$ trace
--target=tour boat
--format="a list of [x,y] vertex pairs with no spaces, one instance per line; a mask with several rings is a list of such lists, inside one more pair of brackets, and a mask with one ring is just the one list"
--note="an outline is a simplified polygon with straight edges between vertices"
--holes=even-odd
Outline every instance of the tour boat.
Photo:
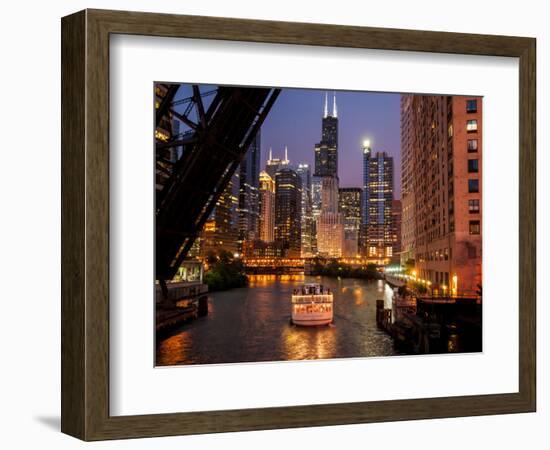
[[333,295],[330,289],[326,288],[319,284],[315,283],[308,283],[294,290],[291,299],[292,305],[292,324],[303,326],[317,326],[330,324],[333,320]]

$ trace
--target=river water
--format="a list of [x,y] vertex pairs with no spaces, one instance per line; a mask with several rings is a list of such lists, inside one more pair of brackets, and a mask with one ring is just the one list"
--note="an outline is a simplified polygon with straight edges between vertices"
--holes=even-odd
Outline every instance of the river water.
[[[157,343],[156,363],[161,366],[168,365],[226,363],[384,356],[396,354],[391,338],[376,328],[376,299],[384,299],[386,308],[391,308],[392,290],[382,281],[369,281],[357,279],[339,279],[298,275],[293,276],[251,275],[249,287],[209,294],[209,314],[181,327]],[[290,301],[292,290],[305,282],[316,282],[330,288],[334,295],[334,324],[326,327],[298,327],[290,324]]]

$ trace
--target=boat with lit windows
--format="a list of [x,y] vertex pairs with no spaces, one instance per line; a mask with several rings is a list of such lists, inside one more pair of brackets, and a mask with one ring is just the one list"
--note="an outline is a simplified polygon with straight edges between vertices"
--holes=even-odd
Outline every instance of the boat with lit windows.
[[301,326],[319,326],[331,324],[333,320],[333,293],[327,288],[322,285],[315,283],[307,283],[298,288],[293,291],[291,299],[292,305],[292,310],[291,315],[293,324]]

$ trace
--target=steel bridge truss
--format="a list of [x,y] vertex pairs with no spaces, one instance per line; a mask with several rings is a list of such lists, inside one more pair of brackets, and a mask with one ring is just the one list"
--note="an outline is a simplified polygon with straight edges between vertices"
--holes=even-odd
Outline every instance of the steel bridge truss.
[[[172,279],[190,249],[243,158],[279,94],[280,89],[233,87],[221,87],[201,94],[198,84],[192,86],[192,96],[175,101],[180,84],[164,85],[166,93],[156,110],[156,122],[157,128],[163,119],[177,120],[185,126],[186,130],[167,139],[156,139],[156,203],[155,207],[156,225],[156,278],[162,281]],[[206,108],[204,98],[213,97]]]

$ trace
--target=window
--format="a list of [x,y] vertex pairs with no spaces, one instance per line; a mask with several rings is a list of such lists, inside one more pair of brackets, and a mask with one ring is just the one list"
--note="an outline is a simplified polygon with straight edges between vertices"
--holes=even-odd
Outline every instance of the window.
[[477,120],[473,119],[475,120],[468,120],[467,123],[467,132],[470,133],[477,132],[478,129]]
[[468,191],[471,193],[475,193],[479,192],[479,180],[475,179],[469,179],[468,182]]
[[478,220],[473,220],[469,222],[469,234],[472,235],[479,235],[480,233],[480,221]]
[[478,159],[469,159],[468,162],[468,172],[471,173],[477,173],[479,169],[478,168]]
[[452,124],[449,124],[448,129],[448,136],[449,138],[453,136],[453,128]]
[[475,99],[471,99],[473,100],[467,100],[466,103],[466,109],[467,113],[472,113],[477,112],[477,100]]
[[468,246],[468,257],[469,259],[473,259],[477,258],[477,250],[475,246]]
[[479,213],[480,208],[478,199],[473,199],[468,201],[469,213]]
[[478,148],[478,140],[476,139],[468,139],[468,141],[467,148],[468,152],[477,152]]

